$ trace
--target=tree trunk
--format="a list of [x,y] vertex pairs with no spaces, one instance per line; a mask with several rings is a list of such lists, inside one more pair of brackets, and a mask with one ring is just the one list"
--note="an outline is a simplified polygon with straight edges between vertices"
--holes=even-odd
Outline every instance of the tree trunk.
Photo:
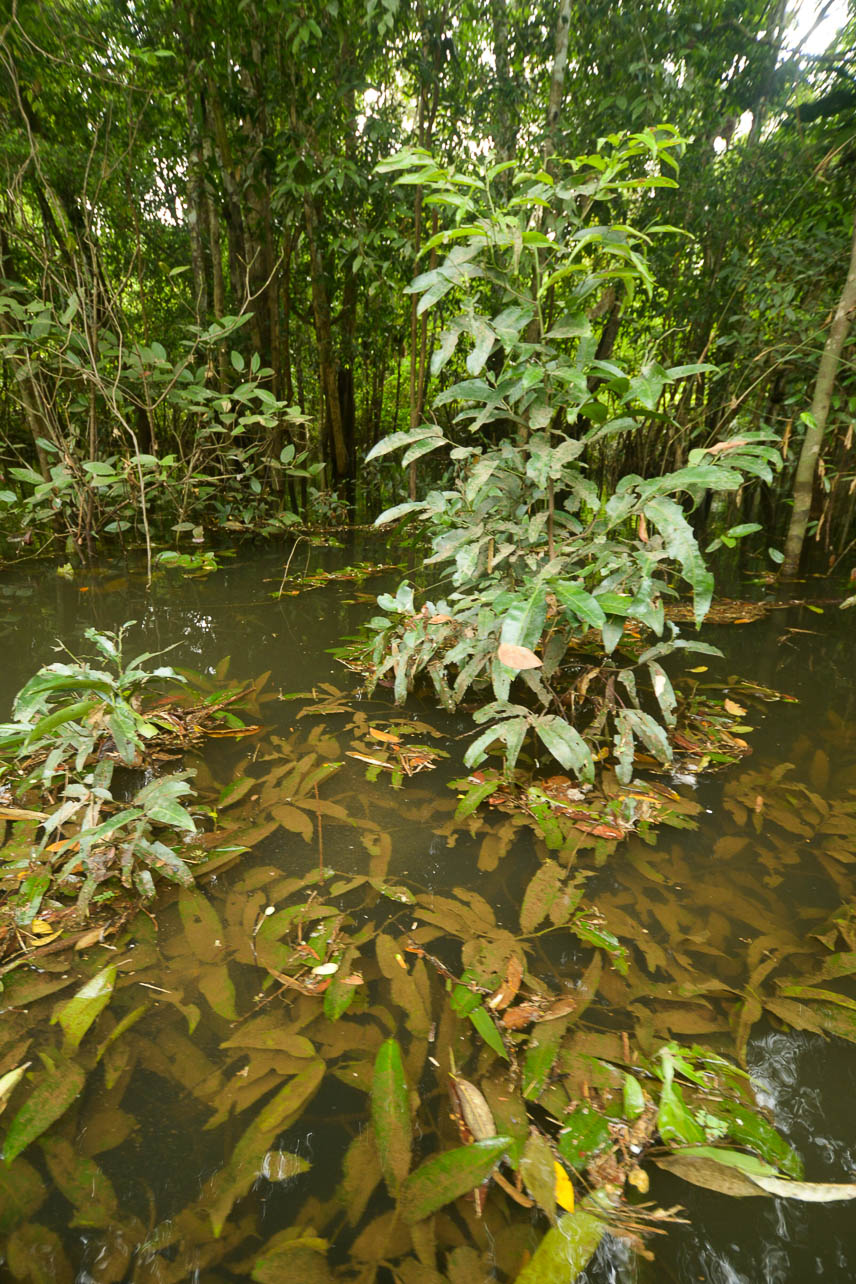
[[794,480],[793,507],[787,536],[781,573],[783,577],[794,577],[798,572],[811,506],[816,472],[842,350],[856,312],[856,218],[855,218],[848,275],[828,333],[815,384],[811,408],[811,422],[807,425]]
[[318,242],[318,216],[313,197],[307,189],[304,195],[304,210],[310,265],[312,295],[321,384],[329,423],[332,446],[333,482],[348,477],[348,454],[339,399],[337,373],[333,345],[330,307]]
[[188,95],[186,106],[189,131],[189,145],[187,191],[187,219],[194,284],[194,307],[197,324],[204,324],[208,311],[208,286],[202,232],[205,222],[204,212],[205,206],[203,167],[200,143],[191,101]]
[[551,74],[545,134],[542,150],[545,163],[556,151],[559,119],[564,92],[565,75],[567,66],[571,8],[571,0],[560,0],[557,22],[553,62]]

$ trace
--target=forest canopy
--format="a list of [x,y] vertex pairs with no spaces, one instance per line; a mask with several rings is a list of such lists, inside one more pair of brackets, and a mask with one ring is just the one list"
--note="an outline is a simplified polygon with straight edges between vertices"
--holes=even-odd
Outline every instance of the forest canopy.
[[[581,302],[586,333],[575,349],[594,403],[613,366],[641,380],[626,405],[634,428],[585,456],[591,480],[603,488],[629,472],[645,478],[683,466],[691,452],[749,432],[769,433],[785,463],[776,482],[704,508],[715,535],[739,522],[758,525],[778,561],[789,524],[788,564],[795,571],[806,531],[820,567],[836,566],[847,554],[856,495],[852,423],[856,401],[849,330],[856,294],[852,243],[856,110],[853,8],[834,7],[838,31],[820,42],[804,5],[718,3],[514,4],[507,0],[457,5],[344,0],[301,6],[64,0],[12,5],[0,30],[3,196],[0,205],[0,334],[2,341],[0,522],[11,539],[64,539],[81,548],[99,536],[180,538],[207,526],[270,531],[308,521],[369,520],[401,499],[423,499],[443,478],[441,460],[365,459],[390,433],[451,428],[462,402],[445,394],[466,376],[466,345],[442,360],[444,332],[464,298],[457,284],[429,308],[410,281],[437,269],[442,236],[462,225],[465,204],[386,164],[404,149],[422,149],[441,169],[479,181],[493,165],[553,177],[573,158],[599,158],[618,140],[667,127],[678,145],[610,196],[611,254],[628,254],[622,227],[645,239],[645,280],[594,274]],[[577,232],[598,231],[603,210],[580,194]],[[497,185],[497,200],[512,201],[512,170]],[[473,440],[490,446],[499,429],[485,424]],[[559,284],[548,306],[563,306]]]

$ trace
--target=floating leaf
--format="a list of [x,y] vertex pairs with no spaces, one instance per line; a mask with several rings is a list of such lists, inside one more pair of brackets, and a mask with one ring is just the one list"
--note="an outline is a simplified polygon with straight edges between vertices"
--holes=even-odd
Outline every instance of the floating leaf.
[[43,1134],[68,1108],[84,1088],[86,1075],[83,1068],[74,1061],[59,1059],[53,1069],[46,1069],[37,1079],[28,1099],[14,1117],[9,1127],[3,1150],[3,1159],[7,1165],[37,1138]]
[[412,1137],[409,1096],[399,1043],[393,1038],[389,1038],[380,1046],[375,1061],[371,1100],[372,1121],[376,1145],[382,1171],[390,1193],[395,1197],[410,1168]]
[[15,1088],[24,1076],[32,1062],[28,1061],[19,1066],[0,1077],[0,1114],[4,1111]]
[[516,1277],[515,1284],[572,1284],[592,1258],[606,1230],[605,1225],[589,1213],[581,1209],[564,1215],[555,1227],[551,1228],[543,1238],[531,1260]]
[[555,1199],[557,1204],[568,1212],[573,1212],[575,1207],[575,1195],[573,1185],[565,1169],[558,1161],[554,1161],[555,1185]]
[[735,1151],[704,1146],[692,1146],[669,1157],[655,1160],[659,1166],[692,1183],[736,1197],[756,1196],[765,1194],[807,1202],[826,1203],[856,1199],[856,1183],[816,1183],[792,1180],[779,1175],[767,1164],[753,1156]]
[[512,1145],[510,1137],[500,1136],[448,1151],[431,1158],[408,1176],[401,1189],[401,1209],[405,1220],[410,1223],[419,1221],[481,1184],[489,1175],[503,1154]]
[[542,1209],[551,1221],[555,1219],[556,1195],[556,1187],[555,1162],[551,1148],[544,1136],[538,1130],[532,1129],[528,1138],[520,1162],[520,1171],[527,1189],[534,1200]]
[[312,1166],[309,1160],[292,1152],[279,1150],[270,1151],[264,1156],[261,1167],[261,1175],[271,1182],[278,1182],[287,1181],[309,1170]]
[[486,1099],[479,1089],[468,1081],[454,1075],[450,1080],[450,1088],[459,1113],[474,1140],[479,1141],[488,1139],[497,1135],[497,1131],[492,1113]]
[[576,1170],[584,1169],[591,1157],[610,1141],[610,1133],[606,1120],[590,1106],[581,1105],[562,1121],[563,1125],[558,1140],[559,1154]]
[[117,972],[117,965],[111,964],[91,978],[75,994],[72,998],[58,1008],[52,1018],[52,1023],[59,1022],[64,1032],[67,1048],[76,1049],[92,1024],[111,999]]

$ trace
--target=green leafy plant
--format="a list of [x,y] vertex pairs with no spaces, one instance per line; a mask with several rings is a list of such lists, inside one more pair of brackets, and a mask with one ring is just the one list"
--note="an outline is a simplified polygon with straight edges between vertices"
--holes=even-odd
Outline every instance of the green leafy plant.
[[[418,296],[417,313],[454,302],[457,310],[441,332],[432,367],[437,375],[465,349],[466,374],[435,396],[433,421],[383,439],[368,459],[403,448],[403,467],[441,451],[451,471],[452,486],[393,506],[378,517],[378,524],[417,514],[434,550],[425,565],[437,565],[451,588],[446,599],[417,606],[410,583],[377,599],[384,615],[372,619],[374,681],[391,672],[399,702],[424,674],[448,709],[476,697],[476,721],[488,724],[469,748],[465,762],[474,767],[496,742],[510,771],[531,732],[546,752],[585,780],[593,777],[595,748],[610,736],[620,779],[629,781],[637,742],[664,763],[672,756],[666,728],[674,721],[675,696],[660,659],[677,649],[713,650],[679,637],[664,608],[683,582],[692,592],[694,620],[700,626],[711,603],[714,584],[687,514],[711,492],[737,491],[748,477],[770,480],[779,457],[763,433],[751,433],[689,452],[686,466],[661,476],[624,475],[610,492],[599,490],[587,475],[590,461],[609,455],[616,441],[666,413],[658,407],[665,387],[712,368],[704,365],[665,368],[652,359],[635,372],[599,358],[591,314],[607,291],[622,291],[628,307],[637,291],[653,293],[645,248],[661,228],[640,229],[651,189],[671,185],[682,140],[669,127],[606,139],[598,152],[532,174],[501,163],[474,175],[439,166],[425,151],[403,151],[380,167],[424,188],[427,202],[453,212],[454,222],[429,240],[422,252],[446,251],[441,264],[416,277],[408,291]],[[590,629],[600,633],[602,659],[577,696],[568,662],[569,643]],[[726,532],[722,542],[732,542],[752,528],[745,523]],[[590,717],[581,733],[568,716],[568,699],[575,714]],[[640,628],[654,635],[652,645],[637,646]],[[511,700],[512,686],[526,696],[526,704]],[[458,408],[449,427],[447,407]],[[622,217],[607,221],[616,205]]]
[[[147,900],[156,894],[152,871],[185,886],[193,885],[193,876],[186,862],[157,835],[167,830],[171,841],[194,834],[197,828],[190,812],[178,801],[193,792],[187,781],[190,771],[159,776],[138,790],[128,805],[117,807],[111,792],[113,763],[104,759],[80,781],[66,785],[61,805],[42,824],[43,839],[33,860],[46,859],[51,866],[52,884],[60,891],[76,890],[78,909],[85,912],[99,885],[118,874],[124,887],[134,887]],[[55,835],[70,824],[80,826],[67,838],[55,842]]]
[[128,621],[116,632],[87,629],[84,636],[93,643],[105,668],[95,668],[88,662],[72,657],[71,662],[46,665],[24,685],[12,704],[13,722],[0,725],[0,754],[9,762],[14,755],[19,761],[39,757],[38,775],[46,782],[73,760],[74,770],[81,773],[88,758],[111,743],[122,762],[129,766],[136,762],[145,743],[159,729],[151,719],[140,712],[139,697],[144,688],[158,682],[184,683],[185,679],[170,666],[145,667],[158,653],[144,652],[127,661],[124,656],[125,635],[136,621]]

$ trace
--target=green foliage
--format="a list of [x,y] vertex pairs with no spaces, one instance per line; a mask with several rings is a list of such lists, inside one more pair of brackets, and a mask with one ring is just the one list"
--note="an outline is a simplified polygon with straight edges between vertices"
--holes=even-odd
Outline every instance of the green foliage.
[[[297,409],[275,398],[266,384],[273,372],[254,357],[244,380],[225,395],[210,380],[211,354],[247,322],[249,315],[224,317],[205,327],[189,326],[180,358],[170,359],[162,343],[132,344],[108,329],[94,335],[74,294],[62,312],[42,298],[23,302],[13,286],[0,295],[0,353],[14,369],[16,363],[54,388],[57,407],[55,431],[37,441],[47,463],[47,478],[30,466],[9,468],[9,479],[19,487],[2,495],[5,516],[26,529],[80,533],[139,534],[148,519],[162,532],[200,530],[205,521],[237,529],[244,527],[281,529],[299,520],[285,506],[284,481],[314,475],[320,466],[304,467],[307,456],[291,443],[272,451],[273,440],[306,422]],[[177,449],[159,453],[141,449],[138,423],[141,413],[151,422],[156,406],[168,417]],[[116,423],[110,442],[125,439],[124,449],[92,452],[92,414]],[[191,438],[190,454],[181,451],[181,440]]]
[[123,763],[130,766],[137,761],[147,739],[157,733],[157,725],[139,712],[138,697],[151,683],[185,683],[185,679],[170,666],[145,667],[158,653],[144,652],[127,661],[124,656],[125,635],[136,621],[127,621],[116,633],[88,628],[84,634],[97,650],[103,669],[94,669],[90,663],[72,658],[71,663],[55,663],[44,667],[20,689],[12,705],[13,722],[0,726],[0,749],[7,754],[15,749],[20,760],[48,749],[39,773],[45,782],[66,771],[67,761],[73,757],[75,771],[80,772],[88,758],[110,740]]
[[[690,452],[686,466],[660,476],[623,475],[610,492],[590,480],[591,462],[656,415],[663,388],[713,368],[702,365],[665,368],[651,361],[636,372],[599,358],[589,313],[599,297],[620,285],[627,300],[653,290],[646,246],[662,229],[609,221],[611,206],[629,199],[636,222],[646,222],[645,194],[675,182],[662,169],[674,170],[683,142],[669,127],[606,139],[598,152],[533,174],[509,165],[488,166],[476,176],[442,167],[426,151],[404,151],[379,167],[405,183],[419,182],[428,202],[453,211],[454,221],[423,248],[447,251],[444,260],[412,282],[418,313],[452,301],[458,311],[444,327],[433,362],[435,375],[465,351],[466,375],[438,393],[433,411],[453,405],[455,434],[435,421],[382,440],[368,459],[404,448],[403,464],[442,450],[453,485],[384,511],[378,524],[417,514],[433,545],[426,565],[438,566],[453,590],[445,600],[416,607],[410,584],[377,599],[385,615],[372,620],[374,679],[393,673],[396,699],[401,700],[424,672],[449,709],[474,695],[481,701],[475,721],[488,724],[466,751],[465,763],[476,767],[496,743],[510,771],[531,732],[549,756],[586,781],[594,776],[593,750],[612,727],[619,779],[629,780],[637,741],[664,763],[672,754],[662,725],[642,705],[636,674],[648,680],[653,704],[668,725],[675,703],[659,659],[678,648],[706,648],[680,639],[663,608],[682,580],[692,593],[695,623],[700,625],[711,603],[713,582],[687,515],[710,493],[738,491],[748,476],[770,481],[779,456],[759,431]],[[555,691],[572,637],[598,629],[606,662],[592,722],[582,735],[570,724]],[[661,638],[629,663],[623,653],[628,636],[642,628]],[[511,702],[511,688],[526,683],[528,705]],[[730,531],[732,542],[752,527]]]

